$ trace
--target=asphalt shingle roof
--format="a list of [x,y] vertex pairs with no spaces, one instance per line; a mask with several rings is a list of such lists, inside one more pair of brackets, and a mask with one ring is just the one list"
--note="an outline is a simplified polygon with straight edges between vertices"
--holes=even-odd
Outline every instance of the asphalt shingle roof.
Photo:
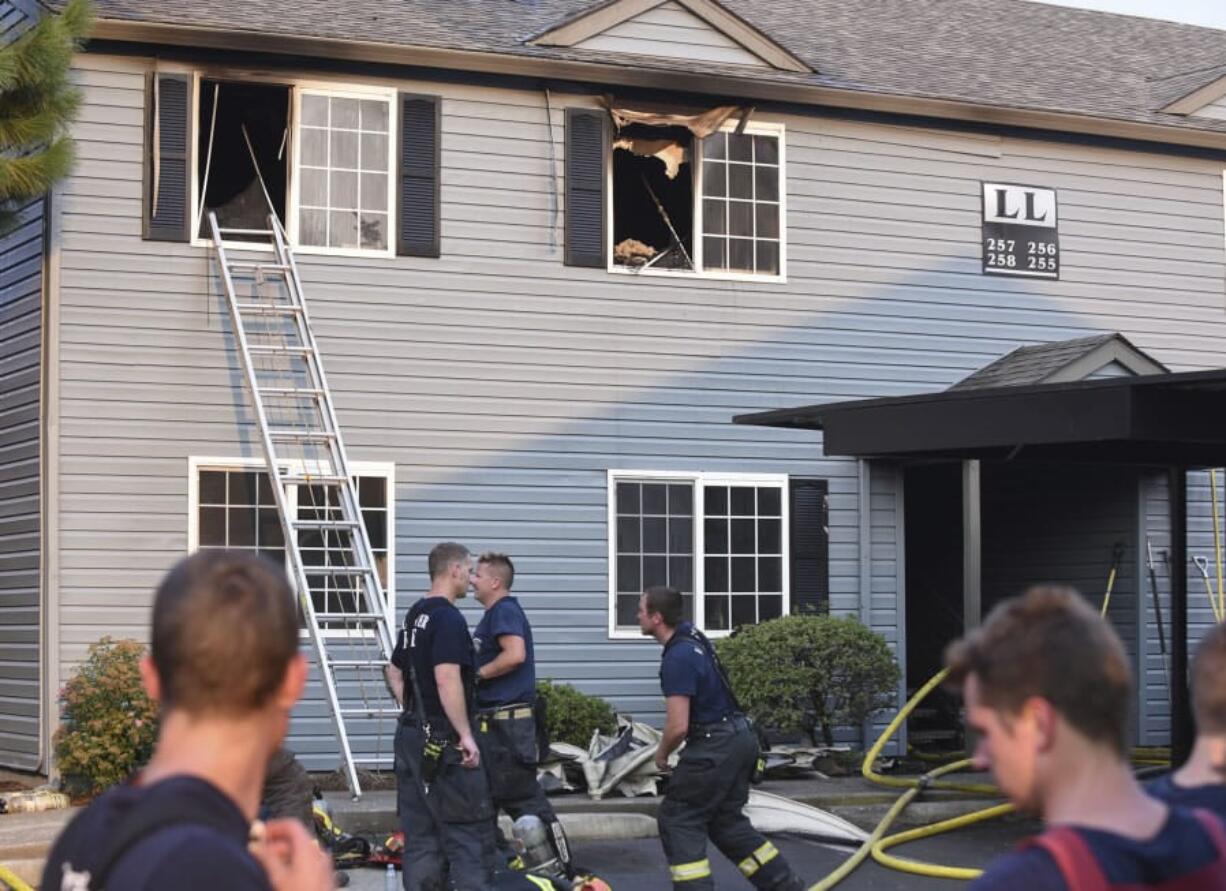
[[[722,4],[819,72],[806,74],[691,63],[688,67],[758,80],[780,80],[909,97],[942,99],[1011,108],[1061,112],[1109,119],[1226,132],[1226,121],[1162,114],[1162,107],[1226,74],[1226,31],[1019,0],[722,0]],[[311,37],[608,63],[666,70],[683,66],[665,60],[528,44],[530,38],[605,3],[591,0],[350,0],[342,5],[321,0],[101,0],[95,0],[99,18],[154,23],[179,24],[278,35]]]
[[1136,351],[1134,346],[1118,333],[1091,336],[1044,344],[1020,347],[987,365],[947,389],[953,391],[1039,384],[1070,364],[1113,340],[1119,340],[1130,349]]

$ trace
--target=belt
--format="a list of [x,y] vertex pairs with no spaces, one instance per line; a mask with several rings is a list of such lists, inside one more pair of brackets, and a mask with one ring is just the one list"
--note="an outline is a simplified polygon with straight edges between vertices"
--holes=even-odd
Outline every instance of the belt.
[[512,703],[502,706],[479,710],[478,715],[494,720],[519,720],[533,717],[533,710],[531,706],[521,703]]
[[689,726],[687,736],[699,734],[726,731],[749,729],[749,722],[743,713],[732,713],[714,722],[704,723],[694,723]]

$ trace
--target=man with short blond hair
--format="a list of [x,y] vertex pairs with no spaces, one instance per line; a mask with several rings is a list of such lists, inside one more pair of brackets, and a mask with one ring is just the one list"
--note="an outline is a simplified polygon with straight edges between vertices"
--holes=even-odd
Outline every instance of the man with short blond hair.
[[132,781],[105,793],[72,821],[50,853],[40,886],[45,889],[212,889],[317,891],[335,887],[330,862],[298,819],[270,820],[261,839],[248,851],[266,766],[284,737],[291,710],[303,690],[308,667],[299,650],[297,613],[289,583],[280,567],[256,555],[235,551],[201,552],[178,563],[162,581],[153,605],[151,650],[139,666],[145,689],[161,708],[158,742],[149,764]]
[[971,886],[972,891],[1078,891],[1092,887],[1165,888],[1193,891],[1226,888],[1226,831],[1211,814],[1170,808],[1146,794],[1134,778],[1127,756],[1126,729],[1133,688],[1127,655],[1113,629],[1074,589],[1045,585],[995,607],[981,628],[951,646],[946,655],[950,681],[963,687],[968,725],[977,732],[976,767],[991,770],[1002,792],[1021,810],[1041,817],[1049,828],[1022,849],[998,859]]
[[1189,758],[1180,768],[1153,781],[1147,788],[1148,793],[1170,804],[1210,810],[1226,821],[1226,624],[1218,624],[1207,633],[1197,648],[1192,674],[1192,701],[1197,730],[1196,740]]

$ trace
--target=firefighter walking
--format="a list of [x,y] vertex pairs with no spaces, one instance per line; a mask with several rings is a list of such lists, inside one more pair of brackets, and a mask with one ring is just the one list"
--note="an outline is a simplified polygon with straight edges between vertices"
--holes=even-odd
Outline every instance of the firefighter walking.
[[641,596],[638,615],[641,632],[664,645],[659,674],[667,709],[665,728],[656,756],[656,766],[665,771],[669,755],[685,740],[679,762],[670,779],[658,817],[660,835],[675,891],[715,889],[707,849],[707,836],[755,887],[775,891],[799,891],[805,887],[773,844],[754,829],[743,812],[759,750],[757,735],[740,708],[708,640],[683,617],[683,600],[676,588],[651,587]]

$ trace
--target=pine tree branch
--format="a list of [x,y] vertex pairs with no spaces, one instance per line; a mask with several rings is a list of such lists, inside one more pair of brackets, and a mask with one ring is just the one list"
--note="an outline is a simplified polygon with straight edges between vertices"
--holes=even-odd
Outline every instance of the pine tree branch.
[[12,43],[0,49],[0,92],[27,85],[45,85],[52,87],[65,83],[72,57],[81,45],[93,23],[93,8],[90,0],[70,0],[61,14],[44,16],[36,25]]
[[50,190],[53,185],[69,173],[74,159],[74,148],[71,138],[62,137],[40,152],[20,157],[0,157],[0,201],[22,201],[34,198]]
[[11,92],[0,96],[0,151],[19,153],[23,148],[48,143],[61,134],[75,116],[81,101],[80,91],[73,89],[64,89],[51,95],[32,91]]

